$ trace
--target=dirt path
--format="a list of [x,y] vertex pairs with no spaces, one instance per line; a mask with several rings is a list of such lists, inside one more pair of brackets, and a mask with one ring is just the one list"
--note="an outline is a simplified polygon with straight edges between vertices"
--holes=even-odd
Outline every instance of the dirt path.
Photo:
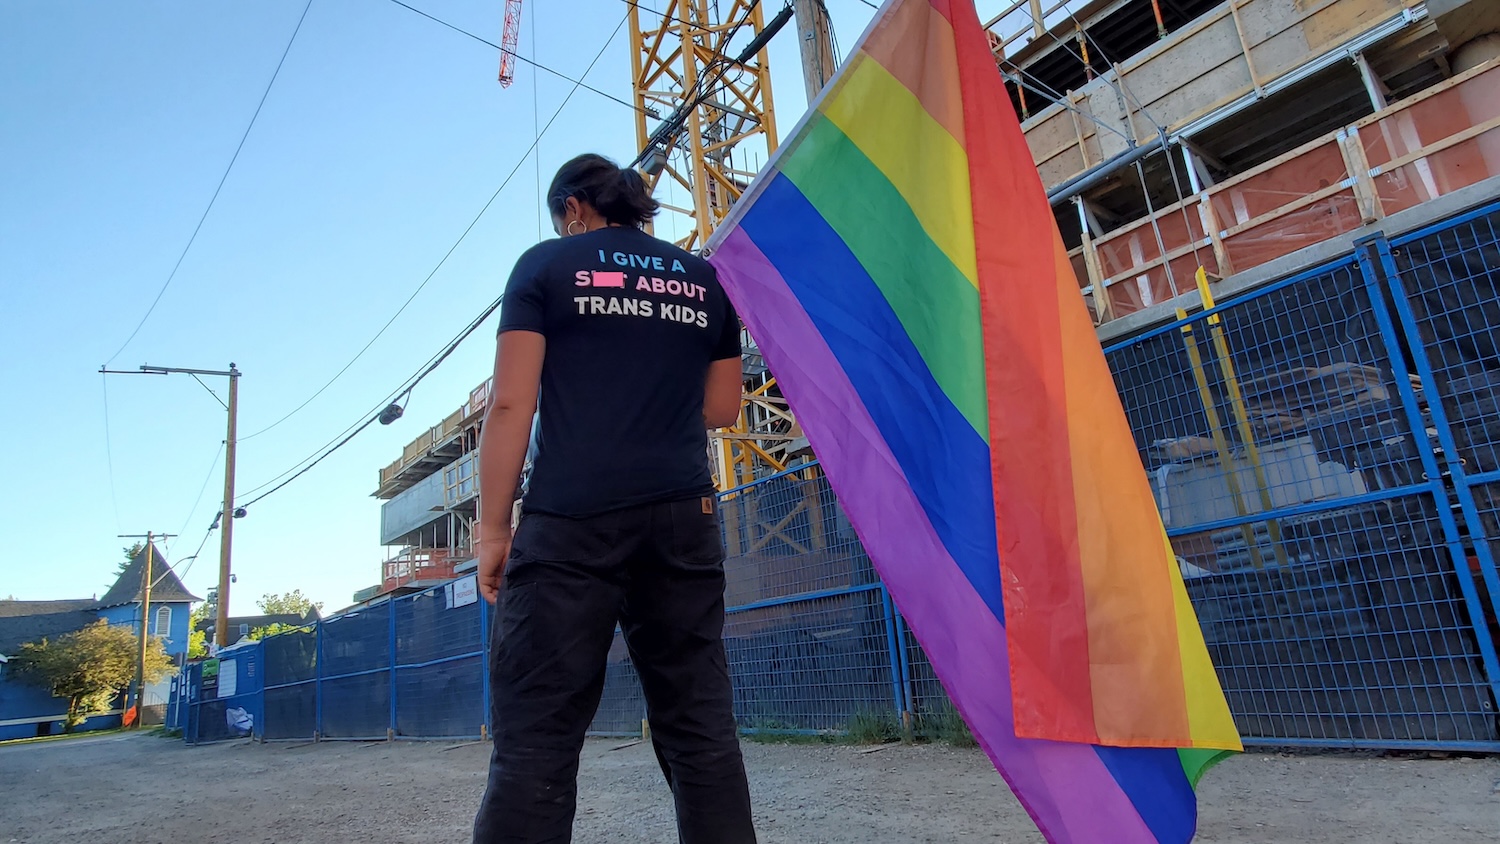
[[[0,843],[57,844],[99,840],[122,844],[357,842],[464,842],[484,777],[486,747],[430,743],[283,745],[230,744],[196,748],[149,736],[116,736],[0,748]],[[1500,760],[1413,760],[1334,756],[1289,757],[1257,754],[1233,759],[1210,774],[1202,788],[1201,842],[1315,842],[1319,844],[1476,844],[1500,840]],[[1040,842],[1038,835],[982,754],[936,746],[891,746],[874,753],[856,747],[747,745],[746,750],[763,844],[915,844],[919,842]],[[584,751],[577,844],[673,843],[670,803],[648,746],[613,750],[620,742],[594,741]]]

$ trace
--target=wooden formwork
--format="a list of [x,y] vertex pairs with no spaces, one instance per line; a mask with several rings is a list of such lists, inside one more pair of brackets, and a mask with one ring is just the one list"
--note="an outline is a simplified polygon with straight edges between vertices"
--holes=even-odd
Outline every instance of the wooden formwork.
[[1350,125],[1313,140],[1274,159],[1100,237],[1088,238],[1076,251],[1087,276],[1080,276],[1101,322],[1155,305],[1194,289],[1193,272],[1200,266],[1221,277],[1253,268],[1500,173],[1500,60],[1493,60]]
[[[1215,9],[1074,91],[1061,92],[1064,101],[1039,110],[1022,127],[1045,186],[1052,188],[1139,144],[1159,137],[1158,126],[1172,133],[1236,101],[1259,94],[1303,68],[1311,60],[1377,30],[1422,4],[1417,0],[1227,0]],[[1006,60],[1002,54],[1002,68],[1021,77],[1026,73],[1026,59]],[[1067,37],[1067,25],[1055,29],[1050,36]],[[1039,35],[1034,43],[1047,43]]]

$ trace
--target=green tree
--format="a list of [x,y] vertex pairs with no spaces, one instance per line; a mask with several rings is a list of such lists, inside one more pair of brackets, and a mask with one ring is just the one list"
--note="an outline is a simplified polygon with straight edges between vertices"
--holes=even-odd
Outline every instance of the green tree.
[[257,603],[262,613],[270,615],[284,614],[289,615],[305,616],[313,609],[321,610],[322,602],[315,603],[302,594],[300,589],[283,594],[266,593]]
[[131,546],[122,548],[124,559],[117,564],[116,577],[124,573],[136,556],[144,549],[144,544],[137,542]]
[[208,656],[206,638],[206,632],[200,628],[201,622],[212,619],[213,604],[203,603],[190,612],[190,630],[188,646],[188,659],[199,659]]
[[[69,701],[63,729],[69,733],[91,715],[107,710],[116,697],[130,685],[135,674],[139,640],[130,627],[110,625],[101,620],[84,628],[61,636],[56,639],[23,644],[15,660],[16,674],[24,681],[49,689],[52,694]],[[150,637],[145,656],[145,683],[157,682],[171,673],[173,666],[158,637]]]
[[248,633],[246,638],[253,640],[258,640],[283,633],[304,629],[300,626],[277,622],[253,629]]

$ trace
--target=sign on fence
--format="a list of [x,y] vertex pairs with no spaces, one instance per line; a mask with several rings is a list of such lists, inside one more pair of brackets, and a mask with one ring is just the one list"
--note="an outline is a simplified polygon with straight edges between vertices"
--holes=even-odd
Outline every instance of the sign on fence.
[[474,574],[447,584],[445,588],[448,608],[453,609],[469,605],[477,602],[477,578]]
[[222,698],[234,696],[237,690],[237,668],[236,661],[232,659],[219,661],[218,672],[218,688],[217,697]]

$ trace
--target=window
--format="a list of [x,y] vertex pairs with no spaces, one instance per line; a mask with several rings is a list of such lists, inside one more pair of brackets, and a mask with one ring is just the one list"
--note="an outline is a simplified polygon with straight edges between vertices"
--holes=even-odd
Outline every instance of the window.
[[172,611],[170,607],[163,605],[156,610],[155,618],[155,622],[153,634],[159,636],[166,636],[170,635]]

